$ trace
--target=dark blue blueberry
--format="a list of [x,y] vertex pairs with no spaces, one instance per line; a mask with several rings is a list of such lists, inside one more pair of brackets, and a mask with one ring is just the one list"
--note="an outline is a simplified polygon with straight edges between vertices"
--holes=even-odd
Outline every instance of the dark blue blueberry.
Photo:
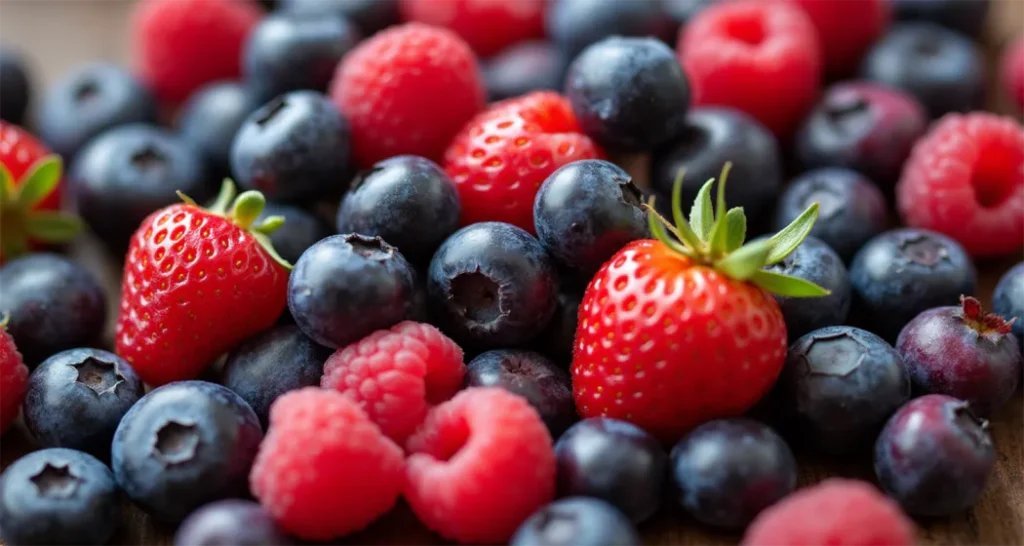
[[245,82],[257,103],[262,104],[283,93],[298,90],[326,91],[339,61],[358,41],[358,31],[343,17],[326,14],[286,14],[278,13],[264,17],[248,36],[243,53],[242,70]]
[[276,524],[272,516],[257,503],[246,500],[229,499],[210,503],[193,512],[180,526],[174,536],[174,546],[275,546],[292,544],[292,542]]
[[148,393],[129,410],[118,427],[112,443],[112,466],[118,484],[131,500],[157,520],[173,523],[179,522],[198,507],[215,500],[246,496],[249,471],[263,436],[258,417],[243,399],[223,386],[203,381],[183,381],[167,384]]
[[711,178],[718,178],[725,163],[732,162],[726,189],[726,197],[730,206],[743,206],[752,225],[748,225],[748,231],[755,230],[756,223],[766,220],[771,211],[782,181],[782,168],[778,145],[774,136],[758,122],[742,112],[730,108],[702,107],[691,110],[687,117],[687,124],[680,135],[668,145],[654,154],[650,181],[653,188],[663,196],[661,200],[666,204],[681,170],[686,173],[682,191],[684,203],[692,202],[703,184]]
[[866,56],[861,67],[861,77],[909,92],[919,100],[933,119],[950,112],[966,112],[981,109],[984,100],[986,80],[985,59],[979,46],[966,37],[940,26],[928,23],[905,23],[896,26],[873,47]]
[[1024,263],[1018,263],[1001,277],[995,289],[993,296],[993,311],[1008,320],[1014,319],[1012,330],[1024,349]]
[[984,28],[990,5],[990,0],[892,0],[895,18],[899,21],[924,21],[934,23],[970,36],[979,36]]
[[580,496],[595,497],[609,502],[621,510],[635,523],[640,523],[653,515],[660,505],[669,465],[668,457],[657,440],[631,423],[607,418],[588,418],[570,427],[555,444],[557,471],[557,492],[559,496]]
[[780,230],[788,225],[813,203],[818,203],[818,218],[810,233],[828,245],[846,262],[870,239],[884,230],[887,222],[887,213],[885,199],[880,190],[867,179],[855,171],[839,168],[824,168],[804,173],[796,178],[781,194],[775,216],[775,229]]
[[851,305],[852,293],[847,270],[839,256],[825,243],[813,237],[808,237],[788,256],[781,262],[767,268],[768,270],[808,280],[832,292],[828,296],[808,298],[775,297],[783,313],[790,342],[811,331],[827,326],[845,324]]
[[263,425],[267,427],[270,407],[274,400],[286,392],[308,386],[319,386],[324,364],[331,351],[315,343],[307,337],[295,325],[285,325],[257,334],[232,351],[228,356],[224,366],[222,384],[240,396],[251,406]]
[[674,51],[662,42],[652,38],[625,38],[614,36],[588,46],[570,65],[566,77],[565,92],[583,132],[605,147],[631,151],[648,151],[665,143],[680,133],[686,125],[686,114],[691,98],[690,85]]
[[558,287],[558,276],[553,262],[536,239],[520,228],[500,222],[483,222],[462,228],[444,242],[431,260],[428,275],[428,304],[441,329],[461,345],[482,349],[516,346],[528,342],[543,330],[554,314]]
[[0,542],[15,545],[57,545],[106,544],[113,535],[120,521],[120,503],[114,478],[109,468],[96,458],[83,452],[62,448],[50,448],[33,452],[18,459],[8,466],[0,477]]
[[572,497],[555,501],[536,512],[521,524],[510,541],[510,546],[637,546],[642,543],[636,529],[623,513],[610,504],[599,499],[584,497]]
[[399,22],[398,6],[399,2],[392,0],[281,0],[280,11],[300,15],[340,15],[358,26],[363,36],[369,36],[387,27]]
[[881,338],[867,331],[847,326],[830,326],[807,334],[796,341],[789,349],[785,365],[776,386],[776,400],[788,422],[807,443],[826,453],[843,454],[855,451],[874,436],[888,417],[910,397],[911,385],[907,372],[897,351]]
[[633,183],[629,174],[615,164],[601,160],[583,160],[570,163],[560,168],[549,176],[538,191],[533,208],[534,220],[539,240],[551,256],[567,267],[592,275],[612,256],[630,241],[648,237],[648,218],[643,206],[644,195]]
[[348,164],[350,153],[350,132],[348,123],[328,97],[313,91],[295,91],[277,97],[251,114],[242,125],[235,137],[231,151],[231,167],[237,182],[242,188],[260,190],[269,200],[290,201],[304,201],[340,194],[349,185]]
[[662,7],[665,12],[678,27],[687,23],[697,14],[718,0],[662,0]]
[[129,408],[144,395],[144,384],[128,363],[116,355],[102,350],[84,348],[67,350],[56,354],[41,363],[31,374],[23,407],[23,415],[26,426],[39,444],[45,447],[64,447],[84,451],[104,459],[108,458],[111,440],[120,421]]
[[413,307],[415,284],[415,271],[399,251],[378,237],[372,238],[356,234],[328,236],[309,248],[296,263],[289,280],[288,305],[292,315],[303,332],[318,344],[332,348],[343,347],[378,329],[386,328],[409,317]]
[[911,401],[892,416],[879,436],[874,448],[874,465],[879,484],[887,494],[899,502],[908,513],[919,516],[948,516],[968,509],[976,503],[995,465],[996,457],[994,446],[988,432],[988,423],[972,415],[967,403],[945,395],[927,395]]
[[557,90],[562,88],[567,61],[560,51],[548,42],[540,41],[531,41],[513,45],[492,57],[483,65],[482,71],[490,100],[496,101],[519,96],[538,90]]
[[91,273],[79,265],[59,255],[47,253],[36,253],[13,260],[0,267],[0,315],[6,314],[10,319],[6,327],[27,363],[33,365],[56,353],[68,349],[86,346],[98,341],[107,318],[106,299],[102,286]]
[[255,101],[246,87],[236,82],[215,82],[204,87],[195,92],[184,105],[177,121],[177,127],[183,139],[196,147],[204,157],[211,172],[215,173],[217,178],[228,175],[230,171],[230,154],[234,137],[245,120],[254,109],[261,104]]
[[513,349],[487,351],[477,356],[468,364],[464,380],[466,387],[500,387],[525,398],[538,412],[550,431],[553,438],[557,437],[576,420],[576,415],[570,377],[566,370],[540,354],[532,351]]
[[460,212],[460,202],[454,183],[436,163],[419,156],[406,155],[391,158],[377,163],[370,169],[357,176],[350,190],[343,198],[337,214],[337,233],[358,233],[370,236],[378,236],[397,248],[413,263],[422,264],[427,263],[441,243],[457,229]]
[[976,272],[969,256],[959,244],[946,236],[927,230],[903,228],[885,232],[870,240],[855,256],[849,268],[851,282],[855,293],[854,317],[886,340],[895,341],[901,329],[920,312],[935,307],[957,304],[961,295],[973,296],[976,288]]
[[157,103],[151,93],[125,69],[116,65],[104,63],[91,63],[74,70],[53,85],[45,96],[40,109],[38,121],[39,134],[53,152],[61,155],[69,162],[89,140],[110,128],[131,123],[154,123],[157,119]]
[[573,58],[589,45],[609,36],[618,36],[655,37],[667,42],[672,40],[677,29],[673,22],[662,9],[658,0],[556,0],[551,3],[546,19],[547,34],[551,39],[569,58]]
[[267,203],[256,221],[257,223],[269,216],[282,216],[286,222],[269,236],[270,240],[278,254],[287,261],[292,264],[296,263],[303,252],[317,242],[331,234],[328,226],[314,215],[300,208],[290,205],[274,203]]
[[19,53],[4,46],[0,51],[0,119],[19,125],[23,124],[26,111],[31,98],[31,85],[23,58]]
[[696,519],[706,524],[726,528],[741,528],[747,525],[765,508],[792,492],[797,483],[797,469],[794,457],[786,442],[767,425],[748,419],[737,418],[711,421],[693,430],[676,445],[671,454],[671,471],[678,501],[683,508]]
[[79,213],[104,243],[119,257],[123,256],[132,235],[144,219],[158,209],[181,202],[175,191],[180,191],[202,204],[213,197],[215,184],[203,161],[200,151],[183,137],[154,126],[128,125],[109,130],[92,140],[77,156],[69,173],[69,183]]
[[578,322],[578,310],[582,297],[580,292],[563,287],[558,296],[556,309],[550,322],[537,338],[534,344],[536,350],[545,354],[566,370],[571,364],[574,346],[574,340]]

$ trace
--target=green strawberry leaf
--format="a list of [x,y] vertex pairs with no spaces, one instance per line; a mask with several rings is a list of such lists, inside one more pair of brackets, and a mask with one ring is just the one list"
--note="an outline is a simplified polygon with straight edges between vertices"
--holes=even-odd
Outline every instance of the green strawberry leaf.
[[830,291],[814,283],[804,279],[762,269],[755,272],[748,280],[759,287],[776,295],[790,297],[817,297],[830,295]]
[[232,221],[243,229],[248,230],[252,225],[255,220],[262,212],[265,206],[266,201],[262,193],[250,190],[240,194],[234,202],[229,217]]
[[13,177],[7,167],[1,164],[0,165],[0,208],[2,208],[12,201],[13,197],[15,196],[16,190]]
[[740,207],[734,207],[727,212],[725,221],[727,225],[727,252],[731,252],[741,247],[745,239],[746,233],[746,220],[744,210]]
[[731,168],[731,162],[724,163],[724,165],[718,181],[717,195],[714,224],[711,229],[709,243],[711,255],[715,258],[726,253],[729,226],[726,221],[727,212],[725,198],[725,189],[728,174]]
[[293,265],[278,254],[267,234],[262,233],[258,231],[250,231],[252,235],[256,240],[270,256],[277,263],[289,271],[293,269]]
[[230,178],[225,178],[222,183],[220,190],[215,200],[208,209],[211,213],[226,216],[231,205],[237,193],[236,188],[233,182]]
[[266,235],[271,235],[282,226],[283,226],[286,220],[283,216],[278,216],[276,215],[267,217],[259,224],[253,227],[252,230]]
[[774,243],[770,240],[760,240],[741,247],[714,263],[715,267],[730,277],[737,280],[747,280],[764,266],[765,259],[772,250]]
[[17,200],[23,210],[32,210],[48,196],[52,194],[60,182],[62,173],[62,162],[59,156],[53,155],[48,155],[38,161],[34,164],[17,191]]
[[682,211],[681,201],[682,177],[683,174],[681,170],[677,182],[673,187],[671,206],[674,222],[676,230],[672,232],[677,235],[682,242],[694,249],[699,249],[703,246],[701,240],[691,227]]
[[78,217],[68,213],[51,211],[38,211],[29,215],[26,222],[26,232],[30,238],[47,243],[64,243],[73,239],[83,230],[83,223]]
[[669,225],[656,211],[654,207],[655,203],[655,197],[651,196],[647,204],[649,228],[653,236],[674,251],[691,258],[696,258],[696,253],[692,250],[679,242],[666,232],[665,226]]
[[714,221],[714,214],[712,208],[710,193],[714,182],[713,178],[707,181],[700,189],[692,206],[690,214],[690,224],[692,229],[701,240],[707,241],[711,231]]
[[813,227],[818,215],[818,203],[814,202],[803,213],[790,224],[770,238],[776,244],[767,259],[766,265],[772,265],[780,262],[796,249],[808,235]]

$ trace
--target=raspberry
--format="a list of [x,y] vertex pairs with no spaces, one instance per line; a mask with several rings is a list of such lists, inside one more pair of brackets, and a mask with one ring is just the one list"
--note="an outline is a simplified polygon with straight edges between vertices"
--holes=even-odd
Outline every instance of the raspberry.
[[987,113],[950,114],[936,122],[925,136],[915,144],[896,189],[898,209],[903,220],[909,226],[929,229],[943,233],[958,241],[971,255],[985,257],[1017,252],[1024,244],[1024,128],[1012,119]]
[[554,92],[541,91],[496,103],[470,121],[449,147],[445,155],[445,168],[456,184],[460,196],[462,225],[486,221],[503,221],[534,233],[533,206],[537,191],[549,175],[563,165],[582,159],[599,159],[604,157],[603,151],[589,138],[583,134],[567,99]]
[[1000,69],[1002,82],[1008,96],[1019,111],[1024,110],[1024,37],[1020,37],[1006,47],[1000,62]]
[[239,79],[241,72],[241,53],[249,32],[258,22],[262,14],[259,8],[249,0],[144,0],[133,13],[132,32],[137,68],[143,80],[161,100],[171,103],[181,103],[196,89],[211,81]]
[[403,154],[418,155],[437,160],[451,139],[473,115],[484,107],[485,91],[475,57],[466,43],[451,31],[416,23],[409,23],[380,32],[356,47],[339,64],[331,89],[332,98],[351,123],[353,157],[360,166],[368,167],[380,160]]
[[507,541],[521,522],[553,498],[555,486],[555,461],[551,438],[541,418],[525,399],[500,388],[468,388],[449,401],[432,409],[416,434],[405,444],[411,456],[407,459],[405,497],[414,512],[425,525],[445,537],[467,543],[495,543]]
[[545,0],[517,0],[508,2],[491,0],[402,0],[399,7],[404,20],[415,21],[450,29],[464,39],[479,56],[488,57],[518,42],[534,38],[541,38],[544,34],[544,24]]
[[751,115],[781,137],[787,136],[815,100],[820,83],[821,51],[817,33],[810,19],[799,7],[775,0],[739,0],[714,4],[698,14],[685,26],[678,42],[677,51],[692,85],[694,105],[721,105],[734,107]]
[[456,344],[431,325],[406,321],[395,326],[390,330],[380,330],[335,352],[325,363],[321,386],[339,391],[358,403],[367,414],[389,438],[402,444],[424,419],[430,406],[446,401],[461,388],[465,369],[462,351]]
[[18,351],[11,336],[7,332],[4,326],[7,318],[1,318],[0,323],[0,434],[6,431],[17,417],[27,388],[29,371],[23,362],[22,356]]
[[914,526],[894,502],[865,482],[842,479],[829,479],[817,485],[798,491],[762,512],[749,527],[742,542],[744,546],[775,546],[783,544],[790,546],[815,546],[827,544],[833,546],[910,546],[914,544]]
[[887,0],[792,0],[804,10],[817,30],[826,71],[830,76],[839,77],[847,76],[855,71],[862,57],[870,47],[884,32],[890,21],[890,12]]
[[250,486],[254,495],[284,530],[303,539],[324,540],[342,536],[361,529],[392,508],[401,492],[403,481],[402,450],[383,435],[352,400],[334,391],[308,387],[283,394],[271,407],[269,431],[261,446],[250,475]]

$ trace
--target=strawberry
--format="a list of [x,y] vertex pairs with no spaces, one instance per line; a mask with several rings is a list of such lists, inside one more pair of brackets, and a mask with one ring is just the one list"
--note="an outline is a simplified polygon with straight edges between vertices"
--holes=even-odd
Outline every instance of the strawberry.
[[0,434],[4,433],[11,425],[18,415],[27,387],[29,371],[23,362],[22,356],[18,351],[12,338],[5,328],[8,319],[5,315],[0,321]]
[[566,98],[554,92],[535,92],[524,96],[496,103],[470,121],[455,138],[445,153],[445,168],[455,183],[460,197],[462,225],[486,221],[503,221],[534,233],[533,210],[534,198],[544,180],[559,167],[577,160],[604,158],[604,152],[583,133]]
[[116,352],[129,362],[146,383],[155,387],[172,381],[194,378],[210,363],[247,337],[272,325],[285,307],[290,265],[276,254],[267,236],[283,224],[284,218],[275,216],[267,218],[259,225],[252,225],[265,205],[263,194],[253,191],[243,192],[228,209],[235,195],[234,185],[227,179],[214,205],[208,210],[198,206],[186,196],[179,194],[185,202],[158,210],[144,220],[131,239],[124,269],[121,306],[116,328]]
[[681,179],[677,181],[672,203],[674,226],[655,213],[652,199],[648,206],[652,234],[657,238],[636,241],[624,247],[599,270],[588,286],[581,302],[572,367],[573,393],[581,417],[605,416],[630,421],[669,443],[676,440],[689,429],[711,419],[739,415],[754,405],[771,388],[783,366],[787,347],[787,334],[783,316],[770,292],[793,297],[825,295],[829,292],[805,280],[764,270],[765,266],[780,262],[804,240],[817,217],[817,202],[774,237],[744,245],[746,220],[741,207],[726,211],[724,195],[727,164],[718,185],[716,213],[711,210],[711,179],[700,189],[688,224],[680,207]]
[[81,221],[76,217],[59,211],[62,198],[62,164],[59,157],[50,153],[48,149],[25,130],[15,125],[0,120],[0,262],[48,245],[67,242],[74,238],[81,229]]

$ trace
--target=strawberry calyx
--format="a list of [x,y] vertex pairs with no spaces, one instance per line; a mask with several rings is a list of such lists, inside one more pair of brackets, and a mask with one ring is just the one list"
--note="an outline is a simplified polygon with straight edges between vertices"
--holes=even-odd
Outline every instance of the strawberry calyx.
[[82,221],[76,216],[66,212],[50,210],[37,210],[38,206],[59,187],[62,176],[62,161],[58,155],[48,155],[35,162],[20,181],[16,181],[6,166],[0,164],[0,256],[9,259],[27,253],[31,242],[54,244],[65,243],[75,238],[82,229]]
[[727,209],[725,199],[725,186],[731,164],[726,162],[718,179],[716,202],[712,205],[711,193],[715,178],[709,179],[701,188],[692,206],[689,221],[682,212],[681,195],[684,174],[681,170],[673,187],[671,209],[674,222],[664,219],[654,208],[655,198],[651,196],[646,206],[651,232],[655,238],[672,250],[702,265],[713,268],[733,279],[749,282],[771,293],[789,297],[815,297],[829,295],[830,291],[804,279],[763,269],[782,261],[800,245],[810,232],[818,216],[818,203],[813,203],[790,224],[770,238],[744,244],[746,233],[746,216],[741,206]]
[[285,218],[281,216],[268,216],[261,222],[255,225],[255,221],[263,211],[267,200],[260,191],[251,190],[238,194],[235,185],[231,179],[225,178],[214,202],[207,208],[201,207],[192,199],[180,191],[176,192],[178,196],[187,205],[202,209],[207,213],[225,218],[249,233],[274,261],[288,270],[292,270],[292,265],[280,256],[274,248],[269,236],[282,226],[285,222]]
[[998,335],[1005,335],[1010,333],[1016,317],[1007,320],[995,313],[985,312],[980,302],[973,297],[961,295],[960,299],[962,311],[962,320],[966,326],[974,330],[981,336],[993,334]]

